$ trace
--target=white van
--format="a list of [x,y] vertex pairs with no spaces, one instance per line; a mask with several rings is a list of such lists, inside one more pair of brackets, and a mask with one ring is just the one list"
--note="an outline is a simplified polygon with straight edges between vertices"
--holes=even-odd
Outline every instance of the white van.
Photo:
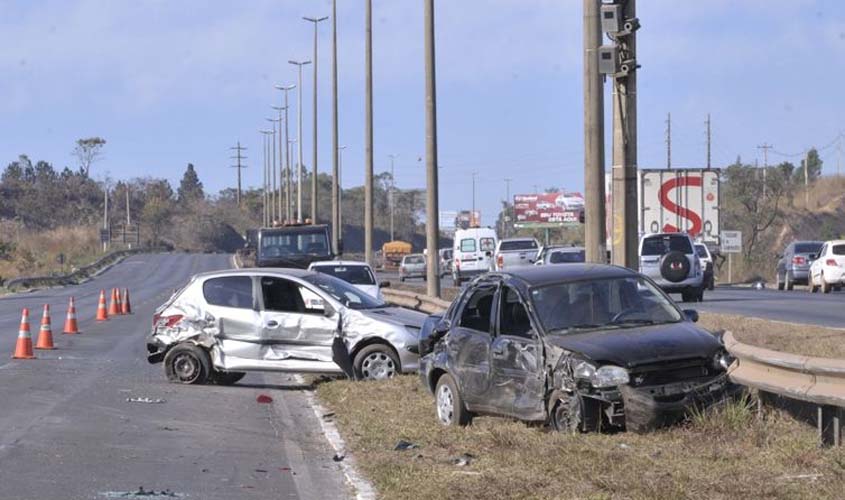
[[452,274],[456,286],[460,286],[462,282],[474,276],[493,270],[493,253],[496,247],[497,239],[495,231],[491,228],[471,228],[455,231],[453,250],[453,265]]

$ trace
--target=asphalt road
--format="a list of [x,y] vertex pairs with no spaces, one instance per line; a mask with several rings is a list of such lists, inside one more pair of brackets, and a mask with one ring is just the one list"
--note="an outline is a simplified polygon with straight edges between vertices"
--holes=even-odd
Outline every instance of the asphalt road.
[[[0,401],[0,499],[192,498],[197,499],[342,498],[350,495],[339,467],[300,386],[291,376],[279,374],[250,374],[236,386],[184,386],[166,383],[162,366],[146,363],[144,342],[154,309],[194,273],[230,267],[228,255],[161,254],[133,256],[86,284],[0,298],[0,353]],[[22,307],[30,307],[34,344],[43,303],[51,304],[56,351],[36,351],[37,360],[11,360]],[[93,322],[99,290],[117,286],[130,288],[134,314],[99,323]],[[69,296],[75,296],[82,335],[60,334]],[[128,398],[164,399],[158,404],[127,402]],[[274,398],[271,404],[258,404],[255,398],[262,393]],[[139,492],[159,491],[159,496],[120,496],[132,492]]]
[[[793,291],[779,291],[775,289],[756,290],[748,287],[720,286],[714,290],[705,292],[704,303],[681,303],[679,294],[671,295],[681,308],[717,313],[730,314],[782,321],[831,327],[845,328],[845,292],[833,292],[829,294],[810,294],[806,287],[798,287]],[[377,277],[383,281],[398,281],[398,273],[380,271]],[[425,292],[425,281],[416,278],[405,281],[406,285],[419,287],[421,294]],[[455,287],[450,275],[442,279],[441,286],[445,288]]]

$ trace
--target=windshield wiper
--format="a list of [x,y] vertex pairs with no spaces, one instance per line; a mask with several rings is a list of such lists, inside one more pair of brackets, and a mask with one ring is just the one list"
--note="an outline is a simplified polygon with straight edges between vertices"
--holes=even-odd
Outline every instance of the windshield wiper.
[[609,324],[614,325],[634,324],[651,325],[657,322],[651,319],[638,318],[640,319],[632,318],[616,321]]
[[600,328],[607,325],[602,325],[590,323],[581,323],[583,324],[570,325],[570,326],[553,329],[550,333],[562,332],[566,333],[575,330],[582,330]]

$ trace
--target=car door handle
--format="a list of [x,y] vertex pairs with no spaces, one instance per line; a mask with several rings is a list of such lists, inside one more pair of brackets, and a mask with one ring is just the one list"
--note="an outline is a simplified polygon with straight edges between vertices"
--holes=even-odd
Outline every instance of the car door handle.
[[268,328],[275,328],[279,326],[279,324],[278,322],[274,320],[271,320],[267,322],[266,325]]

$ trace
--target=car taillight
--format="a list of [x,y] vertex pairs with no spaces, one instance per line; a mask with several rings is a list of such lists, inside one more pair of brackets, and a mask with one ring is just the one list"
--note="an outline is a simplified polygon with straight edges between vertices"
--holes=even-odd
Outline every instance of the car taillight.
[[836,260],[834,259],[827,259],[826,261],[826,265],[829,266],[838,266],[838,264]]
[[805,264],[806,261],[804,257],[802,256],[794,256],[792,260],[793,265],[794,264],[801,265]]
[[504,267],[504,259],[502,255],[498,255],[497,258],[497,265],[501,271]]
[[160,326],[166,328],[170,328],[174,326],[183,319],[184,315],[174,315],[162,317],[159,315],[154,315],[154,326]]

